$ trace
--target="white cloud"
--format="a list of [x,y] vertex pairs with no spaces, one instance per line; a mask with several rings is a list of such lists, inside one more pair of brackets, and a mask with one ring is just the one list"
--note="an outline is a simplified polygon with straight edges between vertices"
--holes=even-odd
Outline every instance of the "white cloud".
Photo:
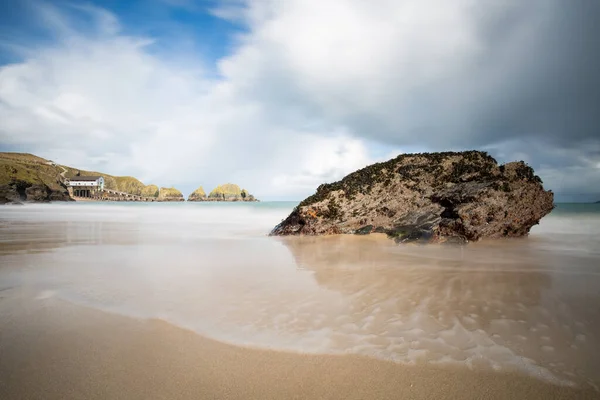
[[[515,107],[526,116],[522,125],[534,130],[533,119],[541,120],[535,112],[525,113],[521,99],[537,98],[537,91],[519,93],[524,78],[538,83],[536,62],[529,53],[540,45],[556,13],[556,1],[533,1],[534,5],[513,0],[501,2],[380,0],[374,3],[357,0],[258,0],[254,1],[226,0],[211,9],[214,15],[247,24],[248,32],[241,36],[233,53],[217,62],[219,80],[206,70],[202,56],[174,53],[166,55],[151,51],[157,39],[125,36],[116,17],[104,10],[87,6],[79,9],[95,22],[84,32],[74,26],[71,13],[46,5],[40,14],[59,39],[53,44],[28,53],[22,63],[0,67],[0,140],[6,145],[23,146],[64,163],[120,174],[130,174],[161,185],[182,185],[188,191],[201,184],[206,188],[227,181],[238,182],[262,198],[301,197],[311,193],[318,184],[334,180],[377,159],[374,152],[378,140],[387,144],[391,156],[396,147],[457,148],[494,144],[498,132],[511,136],[522,134],[512,124]],[[167,0],[174,5],[198,9],[198,2]],[[520,148],[523,158],[531,157],[526,148]]]
[[[99,35],[89,36],[75,34],[18,64],[5,66],[0,69],[0,137],[3,144],[25,146],[42,155],[67,164],[118,174],[136,175],[148,183],[153,182],[163,185],[183,185],[188,191],[201,184],[207,188],[228,181],[240,183],[261,197],[301,197],[310,193],[319,183],[337,178],[369,162],[366,144],[337,131],[334,138],[315,131],[278,126],[276,112],[249,98],[240,99],[236,96],[244,87],[243,82],[208,80],[202,73],[200,64],[189,63],[181,65],[161,58],[148,51],[149,39],[117,35],[114,19],[104,11],[92,10],[97,18]],[[67,19],[55,9],[46,8],[45,12],[66,24]],[[304,185],[289,185],[300,176],[304,176]],[[61,34],[71,29],[61,25]]]
[[418,142],[431,148],[465,147],[486,145],[512,137],[530,136],[540,140],[570,141],[595,135],[599,121],[590,107],[600,94],[588,84],[599,80],[589,74],[599,62],[590,56],[594,43],[582,40],[581,35],[594,33],[596,24],[590,14],[594,9],[576,5],[570,7],[556,0],[507,1],[435,0],[426,2],[410,0],[380,0],[372,3],[359,0],[260,0],[247,2],[246,18],[250,31],[239,50],[220,64],[228,80],[244,85],[241,95],[255,96],[274,107],[283,105],[301,110],[307,116],[347,127],[355,134],[404,146]]
[[312,191],[322,182],[340,179],[349,172],[365,166],[371,162],[367,149],[361,141],[356,139],[351,139],[346,135],[340,134],[330,138],[313,135],[303,135],[297,145],[299,149],[309,149],[305,164],[299,170],[286,173],[275,173],[271,181],[274,186],[282,188],[287,191],[297,190]]
[[[339,124],[347,124],[359,129],[371,124],[372,132],[360,132],[372,137],[389,139],[392,135],[410,142],[414,140],[414,135],[427,130],[434,140],[444,139],[442,125],[456,131],[466,121],[453,121],[453,111],[459,101],[454,80],[462,77],[486,49],[477,31],[477,21],[472,14],[473,2],[468,0],[423,2],[390,0],[373,3],[350,0],[312,1],[249,1],[248,22],[252,29],[241,49],[220,65],[228,80],[244,84],[247,92],[260,96],[261,88],[270,88],[262,100],[269,103],[300,104],[308,113]],[[432,111],[439,117],[432,118]]]

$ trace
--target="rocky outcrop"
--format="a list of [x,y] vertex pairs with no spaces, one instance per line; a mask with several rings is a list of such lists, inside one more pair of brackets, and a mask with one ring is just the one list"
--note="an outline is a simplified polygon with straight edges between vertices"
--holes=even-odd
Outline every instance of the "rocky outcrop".
[[165,188],[161,187],[159,191],[158,200],[159,201],[185,201],[185,200],[181,192],[173,187],[169,188]]
[[159,190],[158,186],[151,184],[144,187],[141,192],[141,196],[145,197],[156,198],[159,196]]
[[[114,178],[116,182],[116,186],[118,191],[135,195],[141,196],[146,187],[141,181],[134,177],[128,176],[115,176]],[[148,197],[153,197],[152,195]]]
[[[41,202],[52,201],[64,201],[73,200],[70,196],[66,186],[67,180],[88,176],[102,176],[104,180],[104,189],[126,193],[132,196],[124,197],[119,194],[105,192],[94,198],[98,200],[111,200],[144,201],[156,199],[159,195],[159,188],[155,185],[145,185],[135,177],[127,176],[114,176],[99,172],[87,171],[57,164],[53,161],[49,160],[26,153],[0,152],[0,204],[27,201]],[[165,201],[183,201],[183,196],[180,200],[176,194],[172,195],[165,191]],[[144,199],[138,198],[134,196],[140,196]]]
[[226,184],[220,185],[213,189],[208,196],[204,199],[199,199],[195,201],[245,201],[254,202],[258,200],[245,189],[240,189],[239,185],[228,183]]
[[68,201],[72,200],[66,188],[63,187],[62,190],[53,189],[43,184],[33,184],[29,182],[17,180],[10,184],[0,185],[0,204],[19,204],[23,202],[39,202],[62,201]]
[[207,196],[202,186],[198,188],[193,192],[189,195],[187,201],[193,201],[191,202],[198,201],[207,201]]
[[69,200],[71,199],[66,188],[62,182],[61,172],[53,162],[44,159],[27,153],[0,153],[0,204],[18,203],[25,202],[45,202],[57,200]]
[[526,235],[532,226],[553,209],[553,193],[544,190],[541,179],[523,162],[512,162],[501,166],[485,152],[469,151],[401,155],[389,161],[372,165],[350,174],[338,182],[320,185],[315,194],[302,201],[285,220],[272,230],[271,235],[317,235],[351,233],[364,234],[375,232],[385,233],[399,242],[465,242],[488,238],[510,237]]
[[107,189],[144,197],[158,197],[159,187],[152,184],[146,185],[135,177],[127,176],[115,176],[100,172],[75,169],[71,167],[65,166],[66,171],[66,177],[70,179],[74,179],[78,176],[102,176],[104,179],[104,188]]

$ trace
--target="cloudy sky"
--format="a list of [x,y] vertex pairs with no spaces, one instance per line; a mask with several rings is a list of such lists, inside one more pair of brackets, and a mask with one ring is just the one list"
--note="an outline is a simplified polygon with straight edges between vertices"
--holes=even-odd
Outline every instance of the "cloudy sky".
[[265,200],[303,199],[321,183],[333,181],[360,167],[406,152],[473,149],[487,150],[500,161],[526,160],[557,195],[557,200],[600,200],[600,11],[600,2],[595,0],[427,0],[148,0],[60,1],[16,0],[0,2],[0,151],[27,151],[68,165],[119,175],[134,175],[146,183],[178,187],[186,194],[202,184],[208,190],[220,183],[235,182]]

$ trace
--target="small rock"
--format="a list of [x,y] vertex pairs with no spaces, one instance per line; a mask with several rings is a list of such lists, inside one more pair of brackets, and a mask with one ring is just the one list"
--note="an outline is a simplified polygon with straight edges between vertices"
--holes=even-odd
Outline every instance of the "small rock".
[[373,225],[367,225],[363,227],[356,230],[354,233],[358,235],[367,235],[371,233],[373,229]]

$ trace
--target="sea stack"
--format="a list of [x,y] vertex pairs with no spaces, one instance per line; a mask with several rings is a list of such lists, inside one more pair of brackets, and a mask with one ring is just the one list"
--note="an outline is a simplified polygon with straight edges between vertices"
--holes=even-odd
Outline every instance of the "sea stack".
[[171,188],[167,188],[161,187],[159,191],[158,200],[159,201],[185,201],[184,197],[180,191],[172,187]]
[[245,201],[254,202],[258,200],[245,189],[241,189],[238,185],[230,183],[220,185],[211,191],[206,200],[207,201]]
[[200,186],[193,192],[189,195],[187,201],[205,201],[207,200],[207,196],[202,186]]
[[498,165],[497,161],[486,153],[477,151],[404,154],[388,161],[371,165],[348,175],[338,182],[320,185],[314,194],[301,202],[285,220],[274,228],[269,235],[308,235],[385,233],[399,242],[454,242],[461,243],[487,238],[514,237],[527,235],[532,226],[553,209],[553,192],[544,190],[540,178],[534,174],[533,169],[521,161]]

